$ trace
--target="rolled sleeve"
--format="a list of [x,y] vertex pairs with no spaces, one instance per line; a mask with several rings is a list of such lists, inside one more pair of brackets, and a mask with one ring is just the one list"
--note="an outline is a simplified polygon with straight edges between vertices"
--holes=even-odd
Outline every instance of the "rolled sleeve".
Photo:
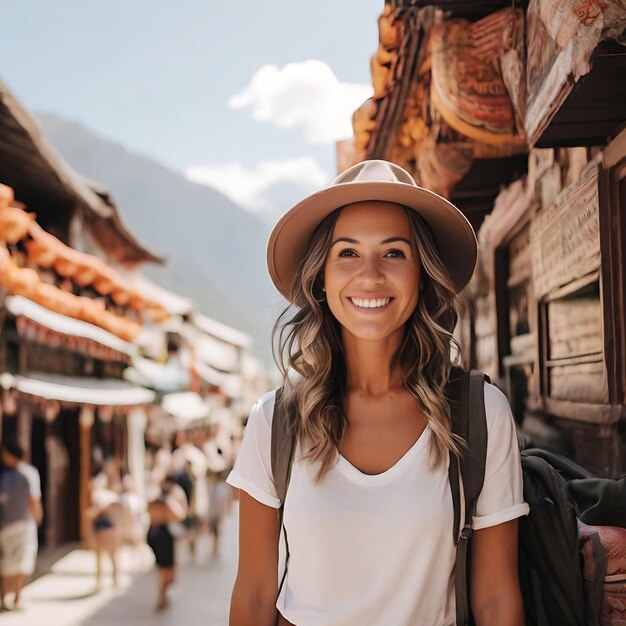
[[236,469],[233,469],[230,473],[227,479],[227,483],[233,487],[244,491],[260,503],[273,508],[279,508],[281,504],[280,500],[277,498],[272,496],[261,489],[254,483],[246,479],[238,473]]
[[275,390],[261,397],[253,407],[250,413],[240,449],[233,469],[228,477],[226,482],[235,488],[243,490],[256,500],[265,505],[275,508],[279,508],[281,503],[276,490],[271,469],[271,424],[275,395]]
[[529,506],[523,499],[523,487],[521,461],[514,421],[506,396],[494,385],[485,383],[485,405],[487,420],[488,436],[487,455],[483,488],[477,502],[476,513],[472,521],[472,528],[476,530],[497,525],[528,514]]

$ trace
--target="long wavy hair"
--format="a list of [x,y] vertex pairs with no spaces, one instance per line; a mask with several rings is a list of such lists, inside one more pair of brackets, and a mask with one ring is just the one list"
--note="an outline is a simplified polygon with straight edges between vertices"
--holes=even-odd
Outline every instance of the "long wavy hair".
[[[282,311],[273,328],[272,343],[274,358],[281,372],[285,386],[284,400],[289,411],[297,417],[292,424],[305,458],[310,462],[321,462],[315,481],[320,482],[336,462],[339,446],[347,427],[346,411],[348,388],[347,370],[340,325],[328,307],[322,287],[325,262],[331,245],[334,228],[342,208],[328,215],[316,228],[296,275],[290,293],[291,304]],[[450,406],[444,391],[453,365],[451,351],[459,352],[459,346],[453,334],[460,312],[461,300],[441,259],[428,225],[417,212],[404,207],[410,223],[413,241],[421,264],[421,287],[416,308],[405,324],[405,337],[401,346],[392,357],[390,365],[392,369],[399,367],[404,376],[404,384],[416,399],[434,436],[430,462],[433,467],[441,463],[450,451],[458,455],[463,441],[451,432]],[[299,374],[294,381],[290,371]]]

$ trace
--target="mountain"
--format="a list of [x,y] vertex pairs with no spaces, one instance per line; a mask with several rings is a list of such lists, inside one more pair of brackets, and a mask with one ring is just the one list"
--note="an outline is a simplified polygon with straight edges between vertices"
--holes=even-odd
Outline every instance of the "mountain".
[[265,260],[265,247],[270,227],[254,215],[240,207],[212,188],[190,182],[181,175],[141,155],[135,154],[76,123],[49,113],[39,113],[37,117],[47,140],[77,172],[106,186],[110,191],[125,222],[141,242],[168,259],[163,267],[147,264],[142,267],[145,274],[166,288],[193,299],[201,311],[213,318],[251,334],[256,342],[254,352],[265,360],[269,361],[271,325],[284,302],[276,293],[267,274]]

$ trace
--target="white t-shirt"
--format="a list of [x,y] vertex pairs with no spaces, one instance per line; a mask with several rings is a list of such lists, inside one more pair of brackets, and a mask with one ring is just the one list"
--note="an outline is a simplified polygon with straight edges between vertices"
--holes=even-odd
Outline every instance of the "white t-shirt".
[[[454,568],[456,555],[453,539],[453,505],[448,479],[448,461],[432,471],[428,452],[433,432],[427,426],[419,439],[395,465],[380,475],[363,474],[342,456],[318,486],[313,481],[318,465],[302,460],[298,445],[284,509],[284,520],[290,551],[288,572],[276,606],[285,618],[298,626],[407,626],[412,625],[455,626]],[[485,401],[488,429],[488,446],[484,487],[477,503],[477,513],[471,526],[475,529],[490,527],[527,514],[529,509],[523,498],[520,458],[513,418],[506,397],[495,386],[485,383]],[[275,391],[262,396],[252,409],[237,460],[227,482],[268,506],[278,508],[280,504],[271,473],[271,425]]]

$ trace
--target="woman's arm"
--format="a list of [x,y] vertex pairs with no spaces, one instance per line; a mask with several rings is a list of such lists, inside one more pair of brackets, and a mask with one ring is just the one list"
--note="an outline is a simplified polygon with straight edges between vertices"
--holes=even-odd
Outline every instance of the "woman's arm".
[[477,626],[524,626],[524,607],[519,585],[517,559],[518,519],[494,526],[474,531],[471,542],[472,549],[471,596],[471,608]]
[[279,521],[277,509],[262,504],[240,489],[239,532],[239,553],[238,570],[231,598],[229,626],[276,626],[278,613],[275,607],[278,590],[278,561]]

